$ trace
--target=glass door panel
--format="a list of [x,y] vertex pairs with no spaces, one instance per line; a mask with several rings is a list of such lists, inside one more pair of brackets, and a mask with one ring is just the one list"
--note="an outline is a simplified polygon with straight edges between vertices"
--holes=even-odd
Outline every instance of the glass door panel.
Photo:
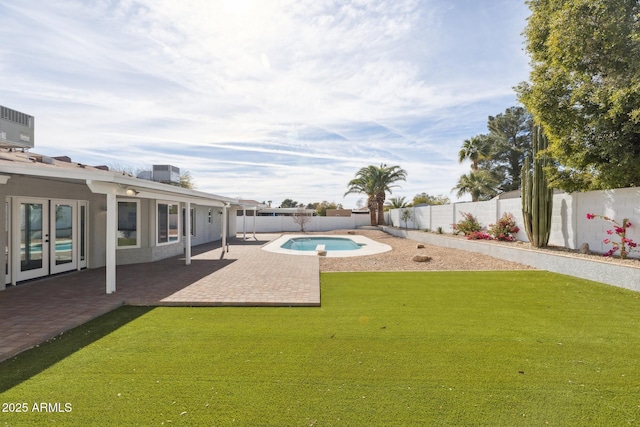
[[19,237],[16,241],[17,249],[19,268],[17,280],[25,280],[42,276],[48,274],[48,255],[49,251],[48,216],[48,204],[44,201],[30,201],[21,200],[17,208],[17,214],[18,220],[16,225],[19,227],[18,233]]
[[83,201],[78,202],[79,216],[78,220],[79,224],[78,235],[78,268],[86,268],[87,266],[87,202]]
[[21,271],[27,271],[31,270],[42,269],[44,265],[43,258],[44,243],[46,244],[46,238],[43,232],[44,225],[43,216],[44,205],[40,203],[22,203],[20,208],[21,210],[21,236],[20,240],[21,250],[20,258],[21,262]]
[[75,249],[76,235],[76,202],[66,202],[53,200],[51,203],[51,210],[52,238],[50,243],[51,257],[51,273],[57,273],[77,269],[77,254]]

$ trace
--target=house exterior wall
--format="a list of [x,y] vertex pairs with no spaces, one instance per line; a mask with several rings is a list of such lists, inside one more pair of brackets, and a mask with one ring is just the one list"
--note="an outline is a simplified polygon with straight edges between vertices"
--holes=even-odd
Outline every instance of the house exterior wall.
[[[18,176],[12,176],[5,185],[1,186],[4,191],[4,200],[8,197],[25,197],[47,199],[81,200],[89,202],[88,211],[89,232],[88,239],[88,268],[104,266],[104,238],[100,239],[100,235],[104,236],[104,232],[106,225],[106,212],[99,212],[106,207],[106,199],[104,195],[94,194],[84,184],[80,184],[37,178]],[[6,247],[6,216],[3,209],[3,225],[2,242]],[[94,227],[98,227],[98,233],[94,233]],[[102,234],[99,233],[102,221]],[[101,258],[103,263],[95,262]],[[4,276],[4,268],[2,272],[1,276]],[[5,283],[1,279],[0,283]]]
[[[116,261],[118,265],[152,262],[183,254],[186,242],[183,232],[185,225],[180,213],[180,241],[175,243],[159,245],[156,244],[157,234],[157,199],[140,199],[140,216],[147,219],[141,223],[141,248],[117,248]],[[195,235],[191,237],[191,246],[194,246],[220,240],[222,231],[222,216],[220,212],[221,208],[193,205],[190,206],[195,210]],[[211,210],[211,223],[209,223],[209,210]],[[186,204],[181,204],[181,208],[185,208]],[[102,259],[106,259],[103,254]]]
[[[222,227],[222,217],[219,212],[221,208],[202,206],[195,206],[196,213],[195,236],[192,236],[192,245],[197,245],[219,240],[221,239]],[[211,223],[209,223],[209,210],[211,210]]]
[[[106,266],[106,195],[93,193],[86,184],[64,181],[13,175],[4,185],[0,185],[0,196],[4,201],[11,197],[47,199],[58,199],[78,201],[87,201],[87,268],[97,268]],[[139,204],[140,229],[138,231],[140,247],[134,248],[120,248],[116,250],[116,263],[120,265],[156,261],[184,253],[185,238],[181,234],[179,243],[156,245],[157,230],[156,225],[157,199],[123,198],[118,197],[117,201],[126,200],[137,200]],[[221,239],[222,221],[221,208],[192,205],[196,212],[195,225],[195,236],[192,236],[192,245],[197,245]],[[6,247],[8,243],[7,238],[8,214],[5,209],[0,209],[0,223],[4,232],[0,232],[0,247]],[[4,288],[6,277],[4,256],[0,264],[0,290]],[[228,225],[235,234],[235,220]],[[209,210],[211,210],[211,222],[209,222]],[[184,224],[180,224],[181,230]]]

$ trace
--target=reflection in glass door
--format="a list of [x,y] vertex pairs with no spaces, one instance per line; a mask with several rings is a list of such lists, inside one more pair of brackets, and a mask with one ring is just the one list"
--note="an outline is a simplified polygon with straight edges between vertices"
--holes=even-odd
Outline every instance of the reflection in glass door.
[[51,200],[51,221],[52,227],[50,247],[51,253],[51,273],[53,274],[73,270],[77,268],[77,257],[75,249],[76,236],[74,234],[76,228],[76,202],[70,202]]
[[79,224],[77,235],[78,233],[78,269],[86,268],[88,264],[87,250],[88,238],[87,240],[88,224],[87,219],[88,203],[85,201],[78,201],[78,226]]
[[48,274],[48,253],[49,249],[48,218],[48,203],[43,201],[21,201],[18,206],[19,212],[19,239],[18,243],[19,251],[19,265],[18,280],[24,280]]

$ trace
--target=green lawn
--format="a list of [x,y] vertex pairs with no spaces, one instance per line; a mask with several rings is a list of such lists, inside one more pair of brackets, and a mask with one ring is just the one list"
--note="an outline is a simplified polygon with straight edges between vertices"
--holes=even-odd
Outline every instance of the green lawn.
[[[540,271],[510,272],[322,273],[322,308],[122,308],[0,365],[0,399],[4,410],[17,403],[27,403],[27,413],[1,413],[0,424],[117,425],[346,425],[353,426],[386,425],[617,425],[640,424],[640,294],[569,277]],[[33,406],[43,401],[61,412],[33,412]]]

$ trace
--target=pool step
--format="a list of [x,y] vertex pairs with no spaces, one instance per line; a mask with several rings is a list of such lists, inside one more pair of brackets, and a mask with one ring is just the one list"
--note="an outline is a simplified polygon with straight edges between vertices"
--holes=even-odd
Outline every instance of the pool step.
[[326,256],[327,252],[324,244],[318,244],[315,249],[318,256]]

